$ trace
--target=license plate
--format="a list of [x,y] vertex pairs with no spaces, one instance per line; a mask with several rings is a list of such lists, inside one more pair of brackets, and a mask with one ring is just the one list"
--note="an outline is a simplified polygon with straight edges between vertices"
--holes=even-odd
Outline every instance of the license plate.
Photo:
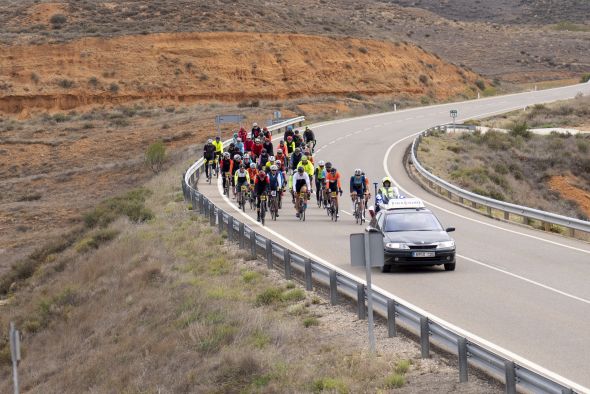
[[416,252],[412,252],[412,257],[423,258],[431,257],[435,257],[435,252],[429,252],[420,251]]
[[273,197],[277,195],[277,192],[275,191],[271,191],[271,196],[273,196]]

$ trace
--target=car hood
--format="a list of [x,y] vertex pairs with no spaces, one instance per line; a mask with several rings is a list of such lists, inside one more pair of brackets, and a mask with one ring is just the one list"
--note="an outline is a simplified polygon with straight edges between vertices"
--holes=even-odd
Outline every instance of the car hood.
[[439,242],[449,241],[453,239],[444,231],[408,231],[406,232],[386,232],[384,238],[385,242],[398,242],[414,244],[427,244]]

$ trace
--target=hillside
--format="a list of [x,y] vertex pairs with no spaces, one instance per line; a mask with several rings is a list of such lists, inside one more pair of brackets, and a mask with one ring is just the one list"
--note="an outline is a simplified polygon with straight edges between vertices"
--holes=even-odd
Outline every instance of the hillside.
[[[153,33],[226,31],[290,33],[378,39],[393,41],[408,41],[439,55],[448,62],[463,64],[488,77],[517,82],[553,79],[578,78],[581,74],[590,72],[590,54],[587,50],[588,27],[587,22],[588,2],[577,0],[556,1],[542,0],[513,1],[501,0],[473,2],[464,0],[430,1],[396,1],[366,0],[360,3],[352,0],[305,0],[294,2],[283,0],[268,2],[261,0],[239,0],[235,1],[209,0],[118,1],[71,1],[53,2],[34,0],[7,0],[0,3],[0,41],[7,45],[71,41],[84,37],[111,37]],[[52,24],[51,19],[55,15],[63,15],[58,18]]]
[[87,38],[63,44],[24,45],[0,47],[0,79],[4,85],[0,97],[0,111],[12,114],[36,110],[68,110],[92,104],[123,103],[136,100],[155,101],[167,100],[181,103],[223,101],[237,102],[249,99],[280,99],[329,95],[345,96],[351,93],[418,98],[426,96],[437,101],[475,92],[476,74],[448,64],[437,57],[409,44],[380,41],[284,34],[279,35],[248,33],[185,33],[131,36],[108,39]]

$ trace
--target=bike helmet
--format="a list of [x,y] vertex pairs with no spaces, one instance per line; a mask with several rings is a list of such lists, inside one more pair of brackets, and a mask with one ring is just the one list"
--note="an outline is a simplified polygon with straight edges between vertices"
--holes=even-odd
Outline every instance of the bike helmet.
[[298,146],[295,150],[295,153],[301,153],[301,150]]
[[237,154],[235,155],[234,156],[234,160],[237,161],[241,160],[241,156]]
[[209,144],[210,144],[214,141],[212,139],[208,139],[207,142]]
[[390,186],[393,184],[393,183],[389,177],[384,177],[382,180],[382,185],[385,186],[385,182],[389,182]]
[[225,159],[229,159],[231,156],[229,152],[224,152],[224,154],[223,154]]
[[238,137],[238,133],[234,132],[233,134],[233,138],[237,138]]
[[280,160],[276,160],[275,162],[276,166],[280,166],[281,165],[281,161]]
[[261,178],[265,177],[266,175],[265,171],[263,170],[262,170],[258,172],[258,176]]
[[280,140],[279,143],[281,145],[285,144],[284,143],[284,140]]
[[337,170],[335,167],[332,167],[330,170],[331,173],[334,174],[338,171]]
[[266,154],[267,152],[267,151],[264,147],[261,151],[261,154]]
[[237,142],[242,142],[242,140],[239,136],[237,139]]
[[256,164],[254,163],[250,163],[250,168],[255,169],[256,168]]
[[304,172],[304,168],[302,167],[298,167],[297,169],[298,173],[302,173]]
[[299,130],[297,129],[295,129],[294,133],[297,134],[299,134]]
[[282,149],[279,149],[276,154],[278,156],[282,156],[283,154],[283,153]]
[[362,170],[360,169],[355,169],[354,172],[355,176],[361,176],[362,174]]
[[308,157],[306,156],[302,156],[301,159],[302,162],[306,162],[308,161]]
[[265,127],[264,126],[263,131],[268,131],[268,129],[269,128]]
[[329,170],[332,168],[332,163],[330,162],[326,162],[325,165],[326,169]]
[[258,127],[258,125],[255,121],[253,124],[253,127]]
[[239,166],[240,170],[244,170],[245,169],[245,165],[243,164],[244,163],[240,164],[240,168]]
[[270,168],[271,171],[277,171],[278,169],[279,168],[275,165],[271,165]]
[[214,138],[218,141],[221,139],[219,138],[221,137],[217,136]]
[[270,156],[269,159],[270,162],[275,162],[275,156]]
[[324,165],[325,167],[325,162],[322,160],[321,159],[318,163],[318,165],[323,167]]
[[256,138],[255,141],[256,144],[259,144],[261,142],[259,138]]

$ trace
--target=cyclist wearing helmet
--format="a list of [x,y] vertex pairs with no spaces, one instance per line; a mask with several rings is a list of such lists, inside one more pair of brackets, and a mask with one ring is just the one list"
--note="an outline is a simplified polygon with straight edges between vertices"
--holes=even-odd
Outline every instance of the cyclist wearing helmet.
[[245,152],[244,146],[244,143],[243,143],[241,138],[239,137],[238,137],[235,144],[237,149],[241,155],[242,154]]
[[270,157],[266,150],[266,149],[263,148],[261,152],[260,156],[258,159],[258,163],[259,168],[264,169]]
[[298,167],[296,172],[293,175],[292,185],[294,194],[296,197],[295,203],[296,217],[299,217],[299,213],[300,197],[299,192],[305,192],[312,193],[309,176],[305,171],[303,167]]
[[260,139],[255,139],[254,142],[254,144],[252,148],[252,153],[257,157],[259,157],[262,151],[263,147],[261,142]]
[[253,185],[258,172],[256,164],[252,162],[247,169],[247,172],[248,170],[250,180],[250,184]]
[[223,144],[219,136],[216,136],[215,139],[216,140],[211,143],[215,146],[215,154],[217,159],[220,160],[223,152]]
[[[281,198],[282,190],[284,185],[284,181],[281,170],[279,172],[277,165],[270,165],[269,182],[269,189],[276,192],[280,201]],[[277,217],[279,216],[277,211]]]
[[[367,185],[365,177],[361,169],[355,169],[354,174],[350,179],[350,191],[352,202],[352,212],[355,211],[354,207],[357,196],[366,196],[367,190]],[[361,207],[361,211],[363,212],[363,220],[364,218],[364,207]],[[364,204],[365,198],[362,199]]]
[[240,153],[237,149],[234,143],[232,142],[231,142],[228,147],[226,151],[229,153],[232,158],[237,154],[241,154]]
[[269,139],[271,138],[265,138],[263,145],[263,148],[266,149],[267,153],[271,156],[274,155],[274,148],[271,140]]
[[248,136],[245,141],[244,146],[244,151],[247,152],[251,152],[254,145],[254,143],[250,137]]
[[205,166],[206,178],[209,179],[210,177],[209,170],[209,166],[207,165],[211,160],[212,162],[212,167],[214,170],[215,166],[215,153],[216,149],[214,145],[213,144],[213,140],[209,138],[207,142],[204,146],[203,151],[203,156],[205,160]]
[[265,139],[269,139],[270,140],[272,139],[272,135],[271,131],[269,131],[267,127],[264,127],[262,133]]
[[303,155],[301,152],[300,148],[295,148],[295,149],[292,155],[291,154],[291,159],[290,168],[295,171],[296,170]]
[[305,143],[309,146],[311,146],[312,151],[312,153],[315,148],[316,144],[316,141],[315,136],[312,130],[307,126],[305,126],[305,130],[303,134],[303,138]]
[[284,139],[287,140],[288,140],[288,136],[289,137],[293,138],[294,134],[293,130],[293,126],[292,125],[288,125],[286,130],[284,134]]
[[268,191],[270,185],[270,181],[268,176],[266,174],[264,170],[260,170],[257,175],[254,182],[254,195],[256,196],[257,216],[257,221],[260,221],[260,205],[261,203],[260,196],[264,194]]
[[[326,179],[326,189],[328,196],[333,192],[337,192],[342,196],[341,182],[340,178],[340,174],[335,167],[330,166],[330,170],[328,174],[327,172]],[[336,207],[338,213],[338,196],[336,194]],[[328,167],[328,162],[325,166]],[[337,212],[337,218],[339,216]]]
[[268,160],[265,166],[264,170],[268,172],[267,173],[269,172],[271,166],[275,164],[276,160],[275,156],[270,155]]
[[[232,177],[232,187],[233,185],[235,188],[235,183],[234,178],[235,174],[242,163],[242,159],[240,155],[239,154],[235,154],[233,158],[233,162]],[[235,194],[234,192],[234,196],[235,198]]]
[[238,133],[238,137],[244,142],[247,140],[248,134],[244,127],[241,127]]
[[253,126],[251,130],[251,138],[254,140],[260,137],[261,132],[261,128],[259,127],[257,123],[253,123]]
[[239,169],[235,172],[234,177],[234,182],[236,186],[235,185],[234,195],[239,191],[241,190],[242,185],[246,184],[247,187],[250,187],[250,177],[248,171],[246,171],[244,164],[240,164]]
[[247,168],[249,168],[251,162],[250,157],[250,156],[249,152],[246,152],[243,157],[242,162],[247,170]]
[[223,157],[223,158],[220,163],[220,168],[222,176],[224,191],[227,186],[229,189],[229,185],[226,185],[227,179],[225,178],[230,177],[231,177],[233,173],[234,161],[233,161],[229,152],[224,152]]
[[234,143],[234,145],[237,145],[238,133],[236,132],[234,132],[232,137],[232,141],[230,141]]
[[288,157],[292,155],[296,148],[296,146],[293,140],[293,138],[292,136],[288,136],[287,138],[286,136],[286,145],[287,151],[286,153]]
[[287,154],[287,147],[285,144],[284,140],[280,140],[279,144],[277,148],[276,156],[282,155],[286,156]]
[[320,160],[314,172],[314,176],[316,189],[316,200],[319,200],[319,193],[323,192],[324,184],[325,186],[326,171],[325,164],[323,160]]

